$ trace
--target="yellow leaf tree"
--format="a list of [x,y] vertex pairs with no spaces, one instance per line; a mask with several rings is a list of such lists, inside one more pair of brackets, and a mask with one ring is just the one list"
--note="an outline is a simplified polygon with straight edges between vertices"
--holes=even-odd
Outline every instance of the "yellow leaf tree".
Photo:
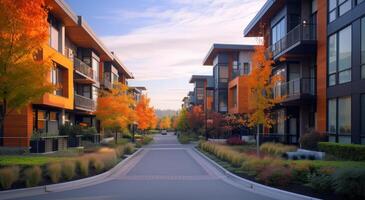
[[147,129],[155,128],[157,123],[157,121],[155,113],[154,108],[149,105],[150,101],[150,99],[144,95],[142,95],[140,100],[137,104],[135,109],[136,115],[136,121],[138,125],[138,128],[144,132]]
[[159,126],[160,129],[170,129],[171,127],[171,118],[168,116],[163,117],[160,121]]
[[127,86],[120,83],[114,83],[114,87],[111,92],[105,92],[101,93],[99,99],[98,97],[97,109],[95,113],[97,118],[101,121],[101,125],[104,129],[108,129],[115,133],[115,142],[117,143],[118,132],[127,129],[129,124],[133,122],[135,118],[135,114],[133,108],[134,101],[132,96],[127,93]]
[[42,47],[47,42],[48,36],[48,32],[47,11],[45,7],[44,0],[0,0],[0,128],[2,133],[5,118],[9,113],[20,109],[34,100],[39,99],[45,92],[51,92],[54,88],[47,79],[51,65],[47,61],[40,56]]
[[271,116],[271,108],[280,100],[275,98],[274,99],[273,90],[276,84],[282,77],[272,75],[272,68],[273,60],[267,58],[266,54],[266,50],[264,46],[261,45],[256,47],[254,52],[252,56],[252,71],[248,79],[248,84],[251,92],[250,99],[252,103],[253,111],[249,114],[247,122],[248,127],[257,127],[257,153],[259,156],[259,126],[262,125],[263,127],[270,128],[274,122]]

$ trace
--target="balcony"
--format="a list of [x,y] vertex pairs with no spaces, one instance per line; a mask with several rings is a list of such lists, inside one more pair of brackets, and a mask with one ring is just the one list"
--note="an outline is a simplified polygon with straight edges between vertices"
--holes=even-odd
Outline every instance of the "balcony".
[[111,90],[113,89],[113,85],[111,81],[109,76],[106,76],[106,74],[104,74],[103,78],[101,83],[102,85],[105,89]]
[[305,100],[306,102],[309,100],[313,100],[315,97],[315,78],[299,78],[284,83],[278,84],[274,87],[273,92],[274,97],[277,98],[281,98],[283,99],[281,103],[285,103],[289,104],[294,103],[299,103],[303,102],[300,100]]
[[90,66],[79,59],[75,57],[74,58],[74,69],[77,75],[75,75],[74,79],[76,82],[88,84],[92,84],[97,82],[97,72],[93,70]]
[[81,110],[88,111],[92,112],[96,110],[96,102],[92,99],[79,95],[75,94],[75,108]]
[[268,56],[269,55],[271,55],[274,60],[287,53],[294,53],[294,54],[298,53],[315,52],[313,47],[315,47],[316,43],[316,25],[314,24],[300,24],[287,33],[284,37],[274,44],[267,49]]

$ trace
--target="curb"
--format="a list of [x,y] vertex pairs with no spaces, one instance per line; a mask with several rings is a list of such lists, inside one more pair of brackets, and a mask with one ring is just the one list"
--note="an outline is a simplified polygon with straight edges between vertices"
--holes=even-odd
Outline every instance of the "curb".
[[257,193],[263,195],[280,200],[286,199],[297,200],[318,200],[320,199],[316,198],[299,194],[271,187],[258,183],[245,179],[234,174],[229,171],[205,155],[196,148],[193,148],[196,153],[197,153],[210,163],[219,171],[230,180],[242,187],[242,185],[245,189],[250,190],[252,190]]
[[0,193],[0,199],[6,199],[21,198],[38,195],[45,194],[51,192],[58,192],[67,190],[78,189],[84,187],[101,183],[108,180],[108,178],[116,172],[121,167],[131,159],[140,153],[144,149],[139,147],[139,149],[120,162],[109,170],[100,174],[93,176],[72,181],[67,182],[48,185],[39,186],[30,188],[26,188],[10,190],[2,191]]

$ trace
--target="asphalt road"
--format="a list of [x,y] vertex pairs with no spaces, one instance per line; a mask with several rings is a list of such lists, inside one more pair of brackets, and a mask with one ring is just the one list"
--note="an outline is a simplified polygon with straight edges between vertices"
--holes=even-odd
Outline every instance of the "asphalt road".
[[21,199],[44,200],[57,200],[61,199],[70,200],[92,200],[96,199],[117,200],[203,200],[264,200],[269,198],[235,186],[224,180],[224,176],[199,155],[192,150],[192,145],[180,145],[173,134],[169,133],[168,135],[161,135],[155,136],[154,142],[143,149],[143,151],[134,158],[128,161],[126,165],[105,182],[82,188],[59,192],[55,192]]

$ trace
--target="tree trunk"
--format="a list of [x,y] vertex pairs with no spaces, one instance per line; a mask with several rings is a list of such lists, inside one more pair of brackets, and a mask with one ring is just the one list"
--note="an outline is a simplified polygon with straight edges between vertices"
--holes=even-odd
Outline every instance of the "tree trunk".
[[116,129],[115,134],[115,144],[117,144],[118,140],[118,131]]

